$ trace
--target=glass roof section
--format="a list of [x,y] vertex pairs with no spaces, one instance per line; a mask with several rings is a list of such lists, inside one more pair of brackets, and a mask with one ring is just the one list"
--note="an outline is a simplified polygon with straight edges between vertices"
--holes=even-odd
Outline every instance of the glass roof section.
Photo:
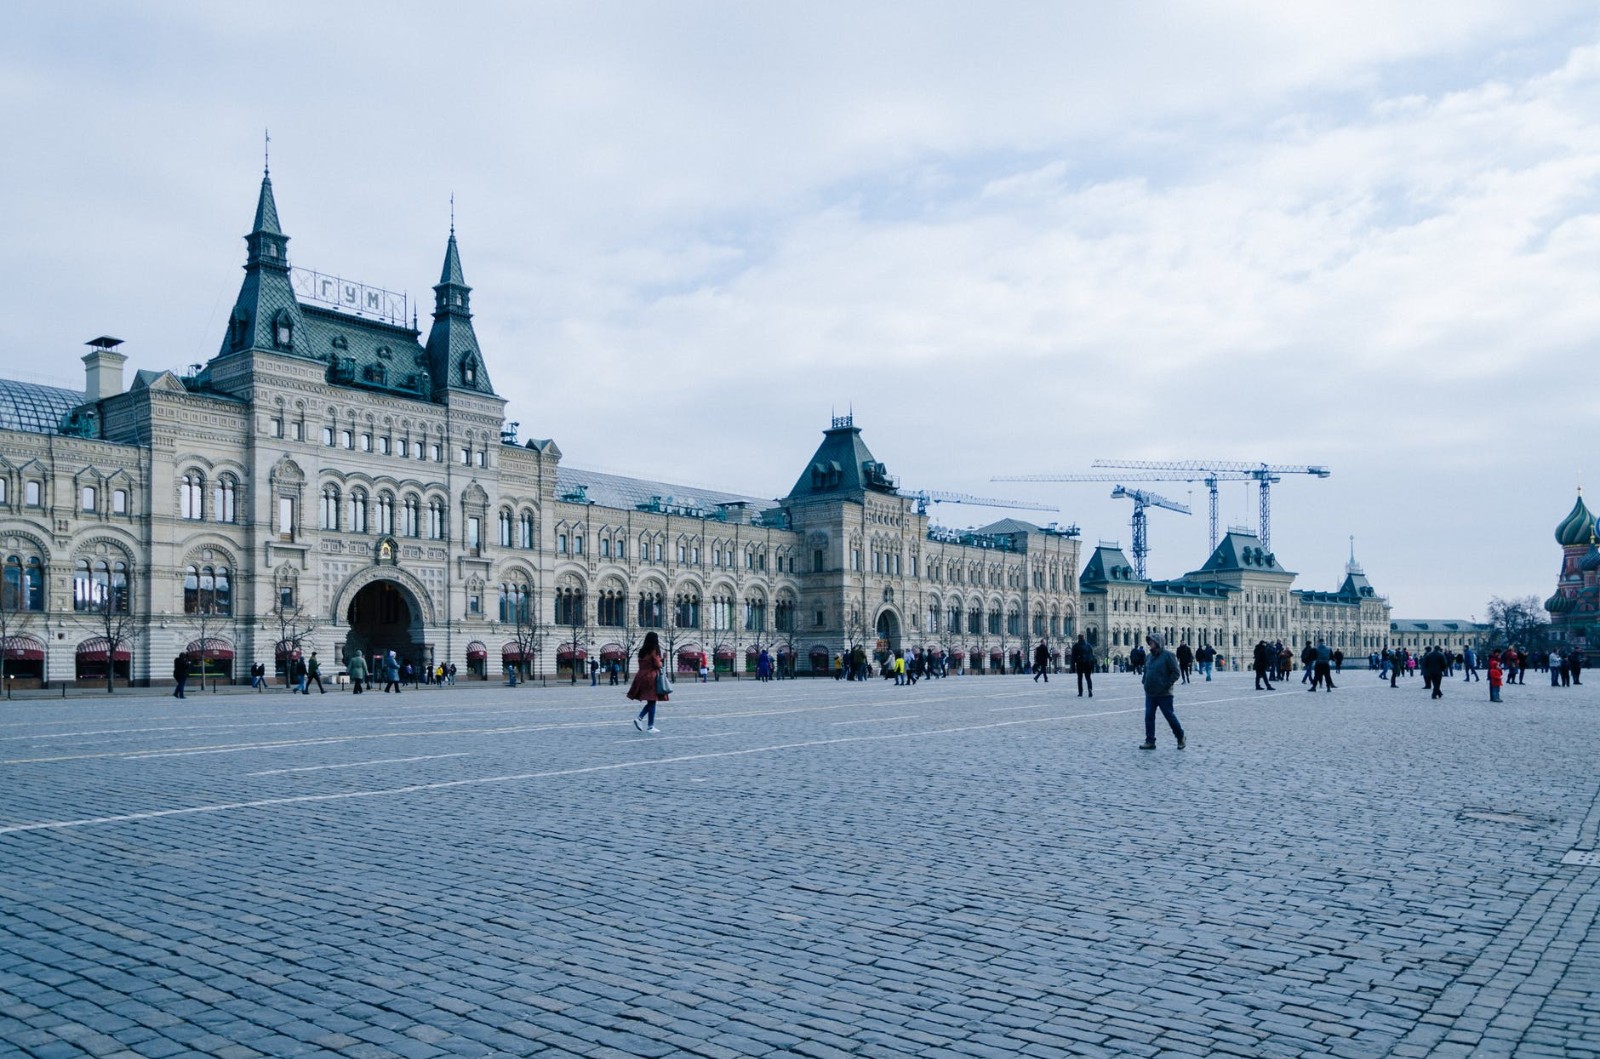
[[85,394],[81,391],[14,380],[0,379],[0,429],[15,430],[38,433],[57,433],[63,419],[71,410],[84,402]]
[[564,499],[581,491],[584,498],[601,506],[629,510],[663,504],[676,510],[691,509],[704,510],[714,515],[719,504],[748,504],[753,512],[778,506],[773,499],[752,497],[695,487],[626,477],[569,467],[562,464],[557,471],[557,499]]

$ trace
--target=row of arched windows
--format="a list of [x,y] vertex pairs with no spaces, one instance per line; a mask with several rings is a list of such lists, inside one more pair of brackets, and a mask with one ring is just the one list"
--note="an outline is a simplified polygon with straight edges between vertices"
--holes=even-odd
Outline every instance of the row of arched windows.
[[352,489],[346,503],[338,487],[330,484],[323,487],[320,502],[319,527],[324,530],[426,538],[436,540],[446,539],[448,529],[445,500],[436,497],[428,499],[425,506],[421,498],[415,494],[405,494],[396,504],[396,497],[387,491],[381,492],[373,500],[364,489]]
[[232,523],[237,521],[238,480],[234,476],[226,474],[218,476],[212,487],[208,512],[205,476],[196,470],[185,474],[179,481],[179,517],[186,520],[205,520],[209,516],[213,522]]

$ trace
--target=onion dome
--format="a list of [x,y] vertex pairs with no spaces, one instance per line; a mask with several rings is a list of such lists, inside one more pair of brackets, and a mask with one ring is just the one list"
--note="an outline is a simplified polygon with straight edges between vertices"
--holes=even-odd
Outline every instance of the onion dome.
[[1591,537],[1590,549],[1579,563],[1579,569],[1583,572],[1590,572],[1600,570],[1600,547],[1596,546],[1593,538]]
[[1545,602],[1544,609],[1553,615],[1565,614],[1571,612],[1575,604],[1575,600],[1558,592]]
[[1558,543],[1564,547],[1578,546],[1590,542],[1595,530],[1595,519],[1586,506],[1580,494],[1572,510],[1556,529],[1555,536]]

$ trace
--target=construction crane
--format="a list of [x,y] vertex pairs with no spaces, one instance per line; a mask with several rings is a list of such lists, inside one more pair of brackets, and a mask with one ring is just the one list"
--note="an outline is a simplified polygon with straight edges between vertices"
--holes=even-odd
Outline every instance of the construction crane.
[[1210,494],[1210,526],[1211,550],[1215,550],[1218,540],[1218,482],[1254,480],[1259,484],[1259,516],[1258,535],[1264,549],[1270,552],[1270,486],[1286,474],[1306,474],[1321,478],[1329,477],[1332,473],[1326,466],[1314,466],[1201,460],[1187,461],[1136,461],[1094,460],[1092,466],[1170,475],[1168,480],[1200,481],[1206,485]]
[[1057,507],[1026,502],[982,497],[961,493],[933,490],[920,490],[916,491],[903,491],[902,495],[917,501],[917,514],[926,515],[928,503],[961,503],[992,507],[1054,512],[1059,511]]
[[1134,508],[1131,525],[1132,529],[1132,556],[1136,578],[1143,581],[1146,576],[1146,556],[1148,552],[1146,508],[1154,506],[1187,514],[1191,513],[1189,507],[1155,494],[1136,489],[1130,490],[1118,484],[1110,494],[1113,499],[1126,498],[1133,500]]

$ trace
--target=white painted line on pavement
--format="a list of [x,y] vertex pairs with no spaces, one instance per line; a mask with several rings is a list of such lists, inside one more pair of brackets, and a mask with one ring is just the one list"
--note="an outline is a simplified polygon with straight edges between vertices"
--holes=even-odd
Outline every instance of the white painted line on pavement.
[[919,719],[921,715],[901,715],[892,717],[876,718],[870,718],[858,720],[830,722],[830,726],[841,726],[880,723],[892,721]]
[[247,777],[255,777],[360,767],[370,765],[409,763],[421,761],[470,756],[466,751],[456,753],[431,755],[393,759],[378,759],[367,761],[268,770],[244,774]]

